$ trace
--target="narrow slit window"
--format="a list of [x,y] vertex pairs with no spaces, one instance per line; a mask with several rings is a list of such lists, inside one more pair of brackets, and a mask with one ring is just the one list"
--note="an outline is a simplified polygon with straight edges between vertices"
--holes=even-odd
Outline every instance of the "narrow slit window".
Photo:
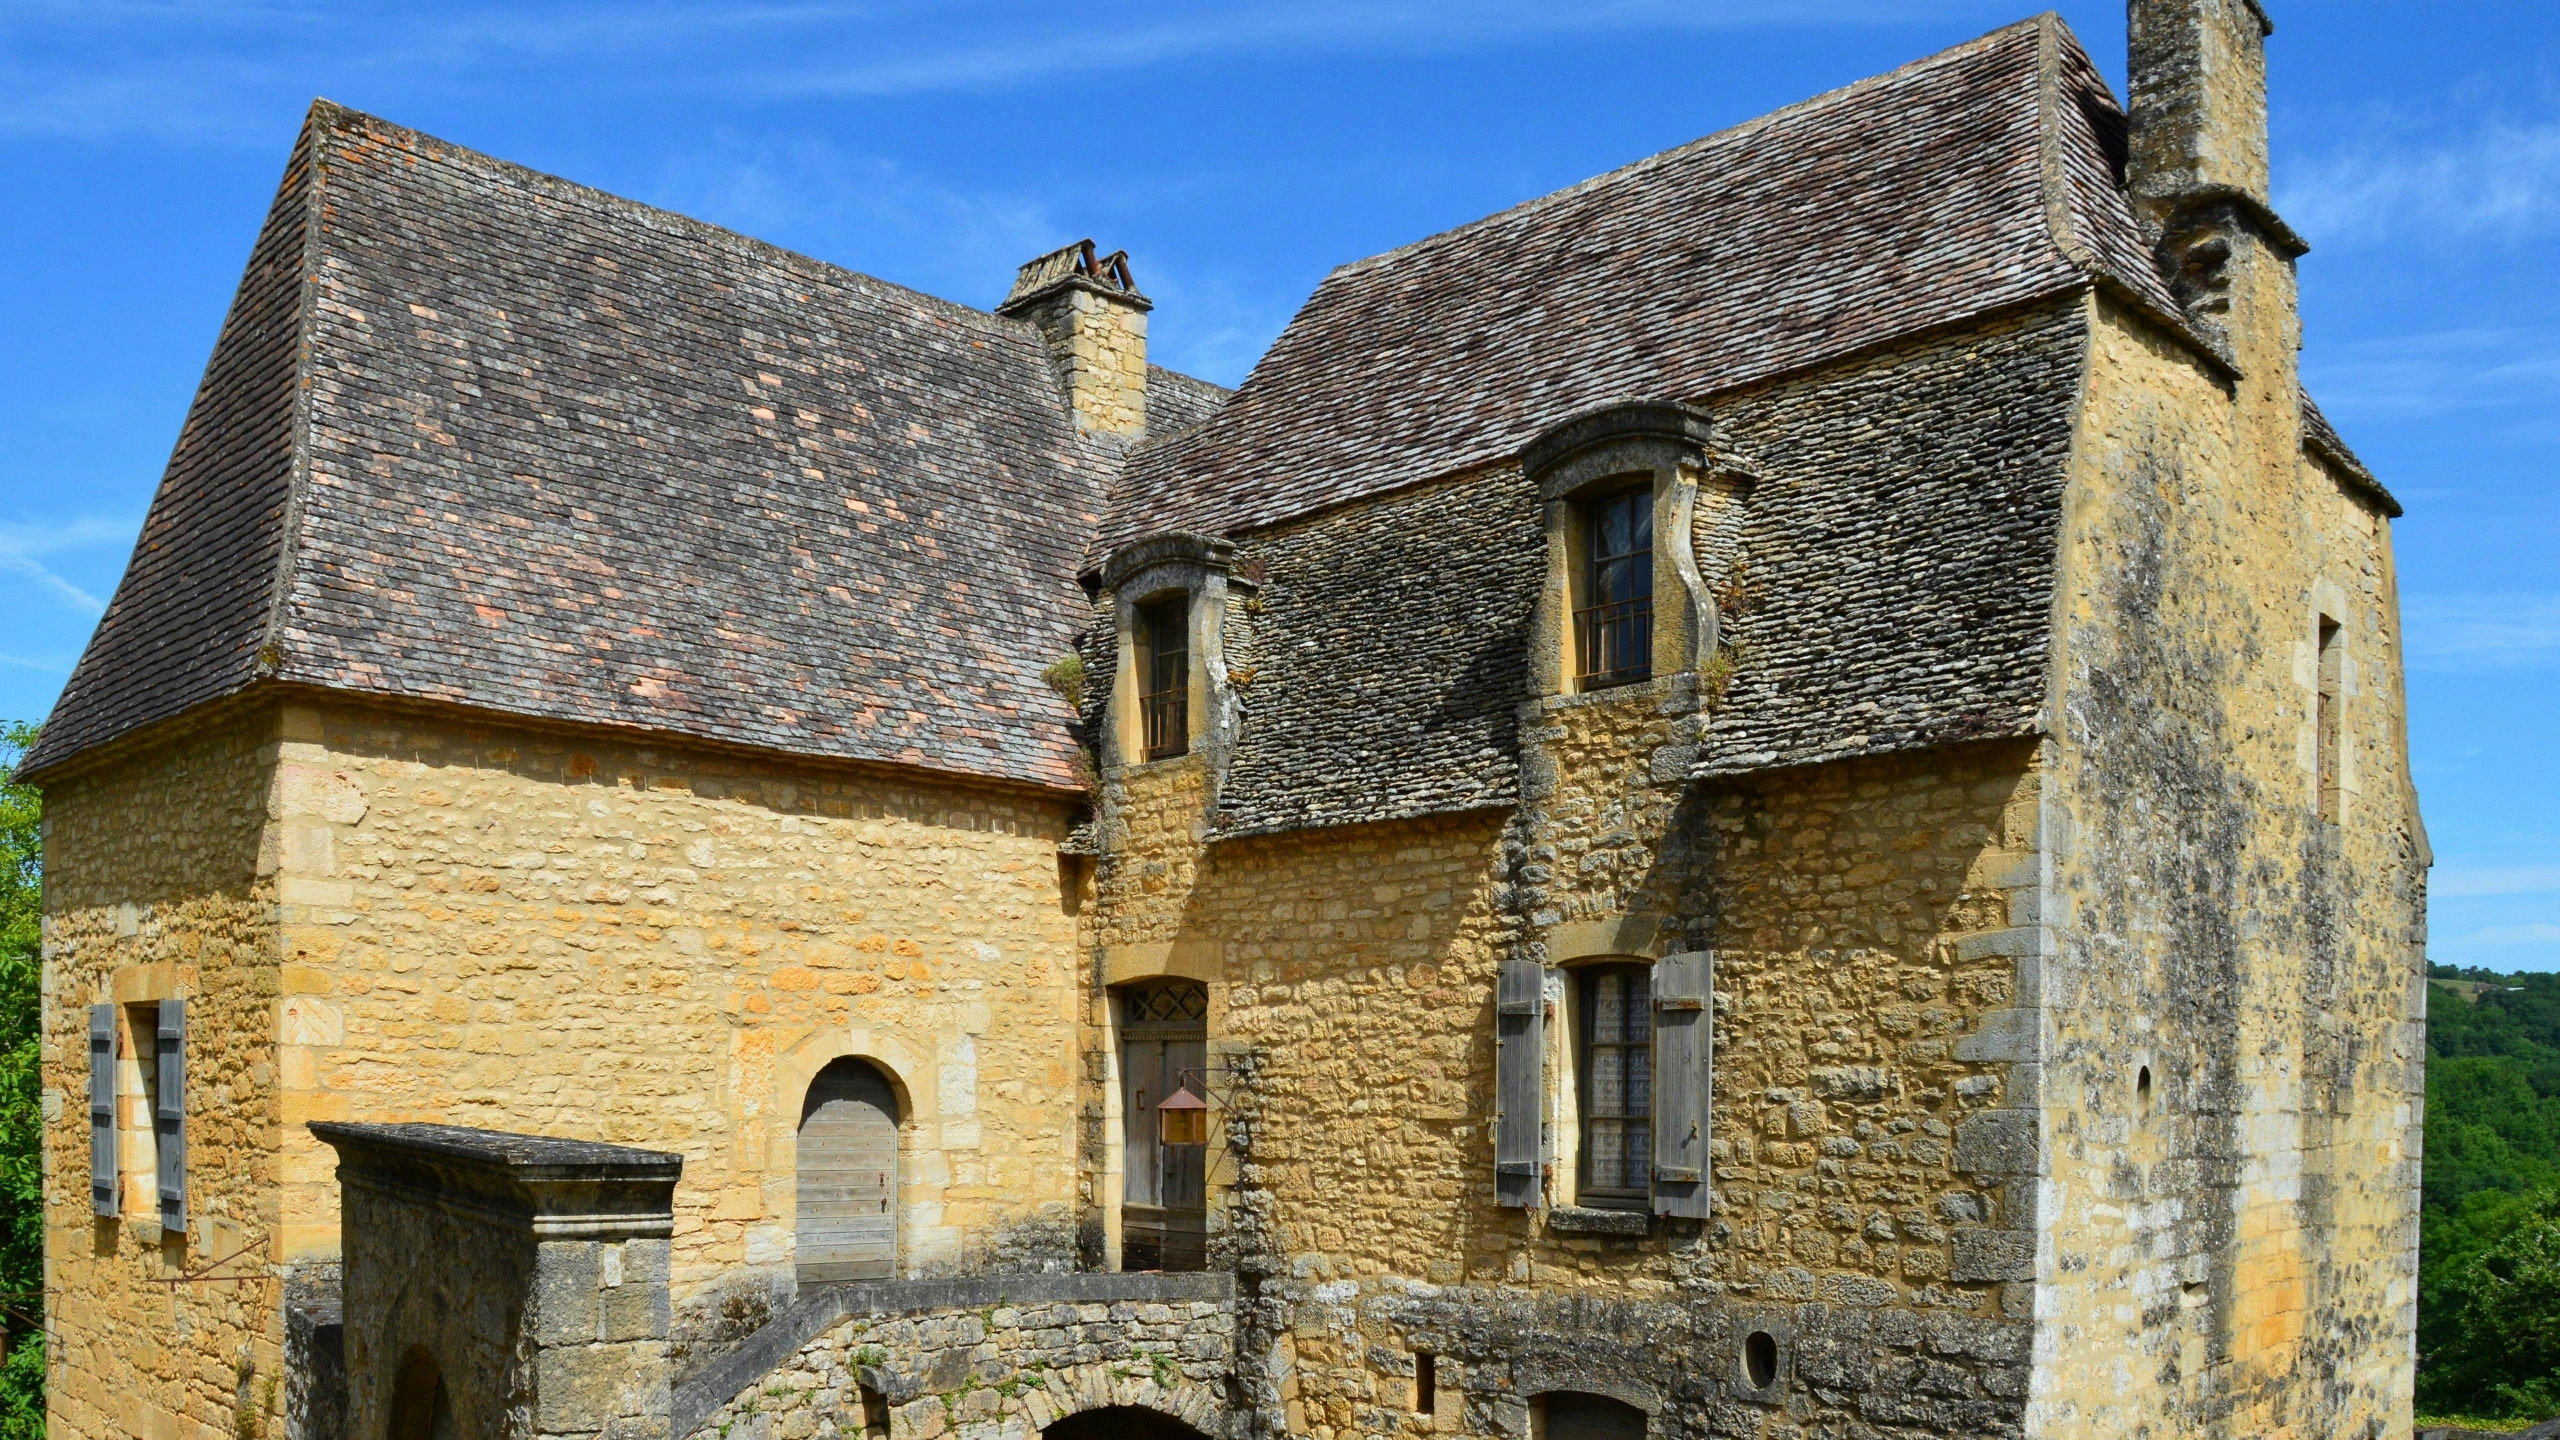
[[1650,974],[1647,967],[1612,965],[1585,970],[1580,977],[1581,1025],[1580,1106],[1582,1126],[1579,1177],[1580,1203],[1605,1208],[1643,1208],[1647,1201],[1651,1174],[1652,1051]]
[[1586,690],[1644,681],[1651,676],[1652,628],[1652,488],[1648,485],[1612,492],[1589,503],[1585,515],[1585,544],[1588,555],[1583,606],[1575,613],[1579,679]]
[[1178,595],[1141,606],[1138,616],[1139,674],[1145,759],[1152,761],[1185,755],[1188,747],[1188,595]]
[[1436,1356],[1430,1352],[1416,1352],[1413,1357],[1415,1369],[1415,1388],[1414,1409],[1419,1415],[1430,1416],[1436,1413]]
[[2318,658],[2315,739],[2318,820],[2333,826],[2341,820],[2341,774],[2343,649],[2341,624],[2323,615],[2318,625]]

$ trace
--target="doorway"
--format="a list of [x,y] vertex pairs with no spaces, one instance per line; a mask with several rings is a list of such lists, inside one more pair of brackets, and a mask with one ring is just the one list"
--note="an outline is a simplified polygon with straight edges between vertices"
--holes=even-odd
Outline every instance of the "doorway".
[[894,1092],[882,1072],[859,1059],[834,1060],[811,1081],[798,1130],[796,1268],[801,1286],[895,1277],[898,1109]]
[[1162,1145],[1158,1106],[1188,1079],[1195,1094],[1205,1095],[1206,991],[1198,982],[1177,979],[1145,982],[1118,990],[1124,1155],[1124,1192],[1122,1210],[1122,1270],[1198,1271],[1206,1266],[1205,1147]]

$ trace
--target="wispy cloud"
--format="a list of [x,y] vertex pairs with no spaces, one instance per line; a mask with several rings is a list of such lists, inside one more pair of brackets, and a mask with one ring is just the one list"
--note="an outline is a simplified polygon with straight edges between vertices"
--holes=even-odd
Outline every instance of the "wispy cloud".
[[2449,115],[2428,117],[2385,117],[2318,156],[2289,166],[2278,207],[2317,244],[2357,245],[2417,237],[2439,240],[2453,236],[2521,242],[2560,229],[2560,123]]
[[2525,426],[2548,425],[2555,402],[2560,402],[2560,337],[2532,329],[2466,328],[2374,338],[2326,345],[2305,361],[2305,382],[2327,410],[2345,416],[2427,418],[2468,411],[2511,409]]
[[2542,670],[2560,666],[2560,594],[2529,593],[2415,594],[2403,597],[2402,612],[2407,631],[2406,664],[2413,672],[2472,673]]
[[2560,944],[2560,923],[2531,922],[2487,927],[2456,937],[2447,948],[2455,950],[2496,949]]
[[[93,515],[55,524],[0,523],[0,573],[20,576],[80,612],[91,615],[103,613],[104,602],[43,563],[43,557],[131,543],[138,523]],[[52,668],[48,663],[33,668]]]
[[2470,898],[2560,893],[2560,864],[2470,866],[2458,864],[2439,865],[2430,877],[2429,892],[2432,898]]
[[461,88],[504,90],[537,75],[590,90],[776,98],[997,91],[1056,77],[1217,56],[1453,52],[1565,34],[1920,22],[1993,12],[1987,0],[1783,0],[1615,0],[1571,6],[1540,0],[1311,0],[1215,5],[1140,0],[1114,8],[1029,6],[992,0],[935,5],[904,3],[677,4],[567,4],[541,7],[416,6],[348,27],[334,9],[304,4],[37,4],[0,23],[14,59],[0,61],[0,132],[96,137],[148,134],[171,141],[272,144],[275,112],[317,89],[346,98]]

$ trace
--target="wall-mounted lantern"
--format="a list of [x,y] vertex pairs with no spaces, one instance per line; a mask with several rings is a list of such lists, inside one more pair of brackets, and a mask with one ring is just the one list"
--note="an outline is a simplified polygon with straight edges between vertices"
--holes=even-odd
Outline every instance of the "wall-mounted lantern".
[[1191,1089],[1190,1080],[1186,1077],[1178,1089],[1158,1105],[1160,1138],[1166,1146],[1205,1146],[1208,1140],[1208,1103]]

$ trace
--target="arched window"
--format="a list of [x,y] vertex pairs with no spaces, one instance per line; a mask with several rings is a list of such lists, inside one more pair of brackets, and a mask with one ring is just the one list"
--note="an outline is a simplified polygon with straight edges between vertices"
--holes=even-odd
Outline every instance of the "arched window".
[[1202,1432],[1174,1416],[1135,1406],[1112,1406],[1082,1411],[1054,1422],[1041,1432],[1042,1440],[1208,1440]]
[[447,1389],[435,1358],[424,1346],[413,1346],[404,1357],[394,1383],[388,1430],[389,1440],[456,1440],[457,1430]]
[[1604,1395],[1557,1390],[1535,1397],[1532,1404],[1532,1440],[1646,1440],[1648,1421],[1644,1410]]
[[895,1273],[898,1106],[893,1090],[881,1072],[862,1060],[847,1058],[831,1062],[812,1082],[805,1098],[798,1135],[796,1259],[799,1282],[804,1285],[893,1278]]

